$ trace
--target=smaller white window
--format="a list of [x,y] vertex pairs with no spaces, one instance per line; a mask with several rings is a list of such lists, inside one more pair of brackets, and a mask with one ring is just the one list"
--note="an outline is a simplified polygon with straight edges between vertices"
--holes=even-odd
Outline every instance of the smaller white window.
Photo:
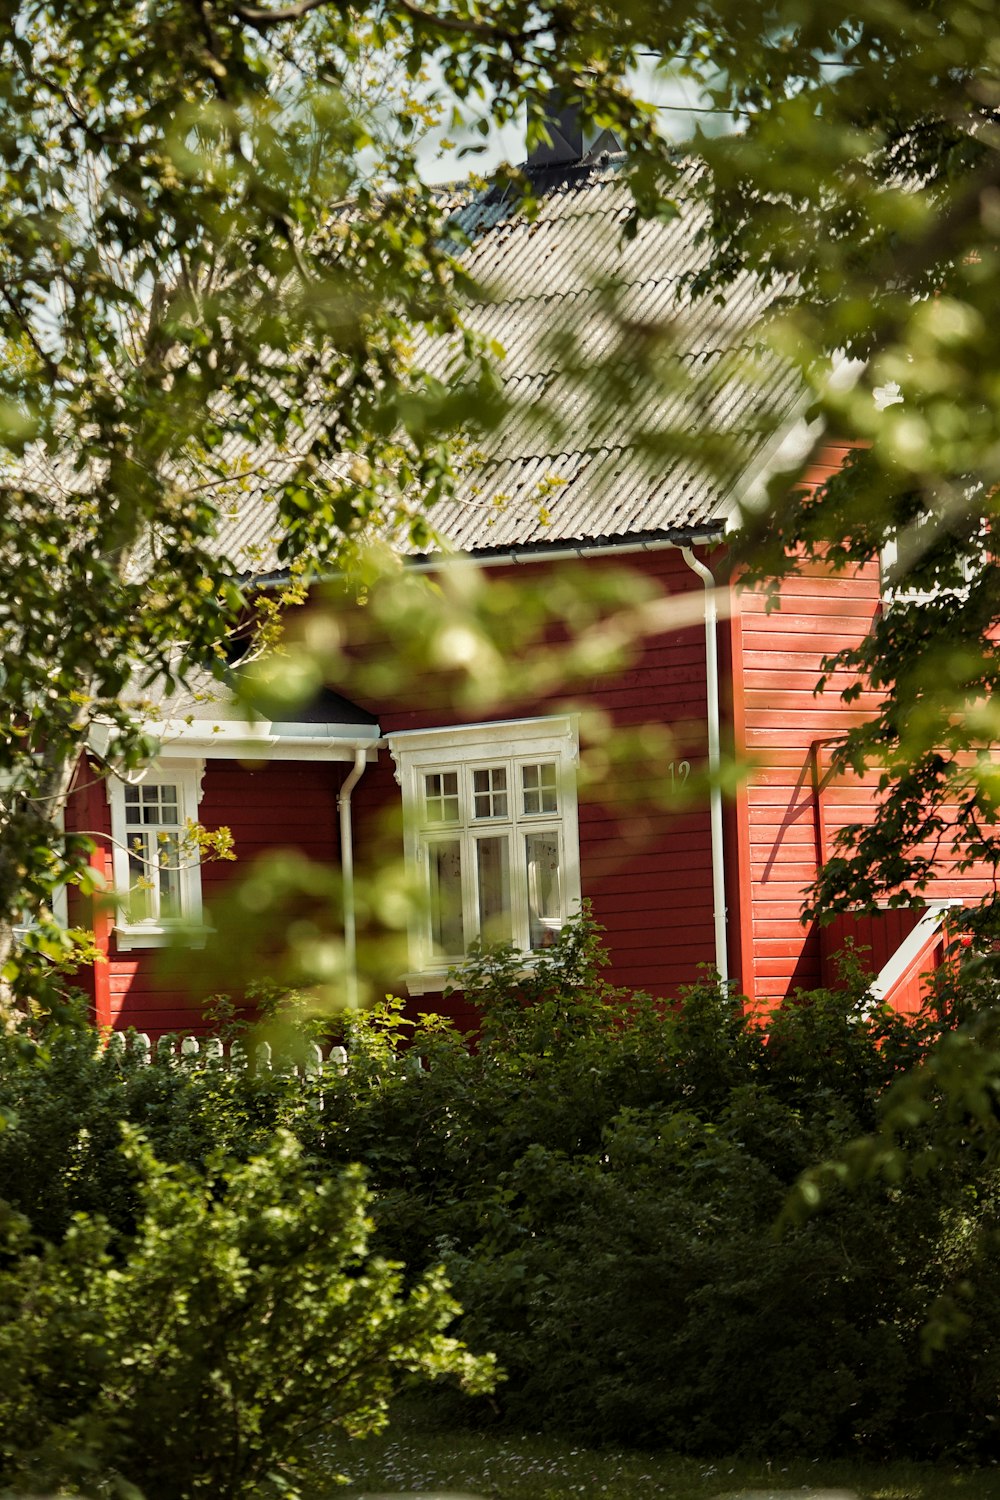
[[204,762],[159,761],[134,782],[109,778],[108,793],[111,810],[114,879],[119,911],[116,932],[119,949],[162,945],[179,928],[199,924],[201,917],[201,880],[198,844],[192,837],[192,827],[197,821]]
[[568,916],[579,909],[580,887],[576,780],[578,745],[575,722],[569,716],[399,733],[388,737],[403,795],[405,854],[423,895],[423,914],[410,933],[412,975],[407,980],[413,994],[438,988],[449,967],[461,961],[473,941],[509,942],[529,953],[552,945]]

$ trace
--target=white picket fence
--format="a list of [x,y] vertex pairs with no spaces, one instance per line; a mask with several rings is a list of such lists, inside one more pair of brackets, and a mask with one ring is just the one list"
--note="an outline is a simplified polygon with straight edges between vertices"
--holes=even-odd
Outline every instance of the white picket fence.
[[[260,1041],[248,1047],[237,1038],[227,1048],[219,1037],[198,1038],[191,1034],[180,1038],[170,1035],[160,1037],[154,1045],[147,1034],[113,1032],[106,1042],[107,1052],[122,1063],[129,1059],[143,1067],[151,1064],[249,1070],[256,1073],[271,1072],[284,1075],[294,1074],[304,1078],[317,1078],[328,1072],[343,1074],[348,1070],[349,1056],[347,1049],[340,1045],[331,1046],[326,1053],[314,1042],[301,1043],[296,1047],[294,1056],[275,1052],[267,1041]],[[399,1066],[407,1072],[422,1072],[423,1060],[416,1052],[399,1054]]]

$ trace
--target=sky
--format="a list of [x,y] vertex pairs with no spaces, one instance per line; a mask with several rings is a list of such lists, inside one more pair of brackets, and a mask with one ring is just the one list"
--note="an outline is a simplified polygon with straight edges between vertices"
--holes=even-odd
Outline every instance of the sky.
[[[463,137],[444,127],[430,133],[418,149],[424,181],[432,183],[462,180],[473,172],[486,175],[505,160],[515,164],[524,162],[525,154],[524,125],[492,126],[488,136],[483,137],[475,129],[476,120],[472,120]],[[651,58],[646,66],[636,70],[630,81],[637,96],[657,105],[663,134],[678,144],[689,138],[697,124],[708,135],[732,128],[731,118],[706,109],[707,102],[691,82],[666,77],[655,69],[655,60]],[[443,136],[455,141],[454,149],[442,150],[440,144]],[[461,154],[462,145],[482,146],[475,153]]]

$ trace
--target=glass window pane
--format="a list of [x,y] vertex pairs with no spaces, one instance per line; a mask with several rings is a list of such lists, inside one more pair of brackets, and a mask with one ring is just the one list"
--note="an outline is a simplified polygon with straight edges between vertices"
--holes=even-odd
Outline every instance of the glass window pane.
[[128,920],[133,923],[151,920],[156,914],[156,871],[149,858],[148,834],[130,834],[128,841],[129,863]]
[[426,815],[427,821],[431,823],[457,822],[459,818],[458,772],[426,773],[424,778]]
[[529,912],[529,940],[531,949],[545,948],[552,945],[563,924],[563,916],[558,833],[539,833],[525,835],[525,846]]
[[154,783],[150,784],[144,783],[138,786],[125,786],[124,793],[127,826],[179,826],[179,807],[178,790],[175,784]]
[[179,836],[172,834],[159,836],[157,843],[157,858],[158,868],[150,873],[158,882],[161,918],[181,916],[180,888],[182,851]]
[[461,845],[458,839],[437,841],[428,846],[430,917],[431,936],[435,947],[446,955],[461,955],[465,948],[462,903]]
[[510,860],[509,843],[506,837],[478,838],[476,845],[480,936],[484,943],[510,942],[513,936],[510,891]]
[[522,777],[523,811],[525,815],[542,814],[552,814],[558,811],[558,800],[556,766],[554,762],[526,765],[521,766]]
[[475,770],[473,774],[474,806],[474,814],[476,819],[508,817],[507,776],[506,767],[491,767]]

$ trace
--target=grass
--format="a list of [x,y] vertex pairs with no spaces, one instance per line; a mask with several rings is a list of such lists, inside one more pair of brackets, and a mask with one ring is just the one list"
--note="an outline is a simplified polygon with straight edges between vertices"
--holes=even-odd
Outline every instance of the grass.
[[582,1444],[536,1435],[443,1429],[416,1406],[399,1406],[387,1431],[363,1442],[334,1444],[330,1449],[331,1466],[345,1475],[348,1487],[330,1492],[340,1500],[352,1495],[443,1492],[479,1496],[486,1500],[663,1500],[709,1500],[755,1492],[756,1497],[802,1496],[803,1490],[826,1489],[857,1500],[996,1500],[1000,1493],[1000,1470],[902,1462],[880,1465],[850,1461],[729,1459],[713,1461],[616,1449],[589,1449]]

